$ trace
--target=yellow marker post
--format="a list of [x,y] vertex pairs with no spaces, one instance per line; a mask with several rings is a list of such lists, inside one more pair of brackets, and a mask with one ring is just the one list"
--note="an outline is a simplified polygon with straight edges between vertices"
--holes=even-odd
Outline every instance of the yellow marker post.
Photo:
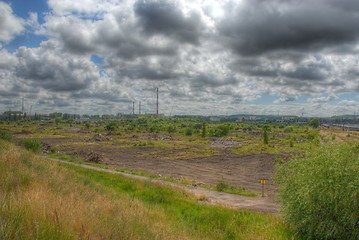
[[263,179],[261,179],[260,182],[262,186],[262,197],[264,197],[264,185],[267,184],[267,180]]

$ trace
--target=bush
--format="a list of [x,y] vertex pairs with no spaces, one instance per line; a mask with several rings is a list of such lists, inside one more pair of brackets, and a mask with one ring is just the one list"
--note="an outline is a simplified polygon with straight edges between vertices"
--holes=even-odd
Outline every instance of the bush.
[[214,137],[223,137],[228,135],[230,131],[230,126],[227,124],[220,124],[222,125],[218,125],[215,129],[211,129],[211,131],[210,135]]
[[192,136],[193,132],[194,131],[190,128],[187,128],[185,131],[185,135],[188,136]]
[[276,181],[279,185],[279,198],[282,205],[283,217],[291,223],[292,223],[298,233],[306,239],[359,239],[359,229],[358,225],[359,217],[359,149],[359,145],[332,145],[328,144],[315,149],[308,151],[302,159],[298,157],[290,162],[282,165],[277,166],[276,177]]
[[27,149],[28,150],[30,150],[36,153],[40,152],[40,151],[42,148],[42,144],[39,140],[31,139],[23,139],[22,141],[21,139],[20,145]]
[[216,186],[216,190],[220,192],[223,192],[225,189],[229,187],[223,180],[221,180],[217,182]]
[[167,127],[167,131],[170,135],[172,133],[176,133],[177,131],[177,130],[176,126],[172,125],[170,125]]
[[118,129],[118,122],[114,121],[113,121],[109,123],[105,126],[105,130],[110,131],[110,132],[114,131]]
[[286,133],[290,133],[293,132],[293,127],[292,126],[288,126],[284,128],[284,132]]
[[2,130],[0,130],[0,139],[8,141],[11,141],[12,139],[12,134],[6,131]]

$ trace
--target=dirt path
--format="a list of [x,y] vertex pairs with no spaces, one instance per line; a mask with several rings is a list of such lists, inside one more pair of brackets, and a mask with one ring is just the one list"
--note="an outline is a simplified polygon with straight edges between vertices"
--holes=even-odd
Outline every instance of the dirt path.
[[187,186],[181,184],[169,182],[142,176],[133,175],[112,170],[95,167],[84,164],[80,164],[47,157],[44,157],[45,159],[57,162],[74,165],[85,168],[108,173],[112,174],[116,174],[135,179],[153,182],[159,184],[167,185],[180,188],[192,193],[197,197],[197,199],[204,200],[203,202],[213,205],[219,205],[231,208],[238,209],[245,209],[254,210],[262,212],[279,213],[279,206],[273,202],[273,199],[266,197],[246,197],[237,195],[214,191],[202,188],[201,187]]

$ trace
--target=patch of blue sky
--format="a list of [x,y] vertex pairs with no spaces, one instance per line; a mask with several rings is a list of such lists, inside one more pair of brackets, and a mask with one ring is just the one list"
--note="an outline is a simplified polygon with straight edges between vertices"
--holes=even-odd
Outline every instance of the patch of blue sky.
[[96,54],[92,54],[91,57],[91,61],[97,65],[101,65],[104,64],[104,58]]
[[28,47],[29,48],[36,48],[40,46],[41,42],[46,41],[47,39],[47,37],[42,35],[37,35],[32,33],[28,33],[26,34],[22,34],[16,37],[10,43],[6,44],[4,44],[4,48],[6,48],[9,52],[13,52],[17,50],[19,47],[24,46]]
[[44,19],[45,15],[46,14],[50,11],[47,4],[47,0],[6,0],[4,2],[8,3],[11,7],[15,15],[24,19],[25,20],[29,18],[29,16],[30,12],[37,13],[38,16],[38,20],[40,24],[44,23]]
[[359,94],[354,92],[349,92],[351,93],[344,93],[340,94],[340,100],[352,100],[356,101],[354,100],[358,101],[359,99]]
[[262,95],[261,96],[261,97],[253,101],[249,102],[250,103],[262,105],[271,104],[276,100],[280,98],[280,96],[278,95],[272,95],[264,94]]

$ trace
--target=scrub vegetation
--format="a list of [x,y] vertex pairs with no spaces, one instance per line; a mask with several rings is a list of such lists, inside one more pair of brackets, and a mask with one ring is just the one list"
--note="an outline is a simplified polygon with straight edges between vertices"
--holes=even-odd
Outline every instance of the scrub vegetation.
[[[276,123],[259,124],[255,123],[215,122],[193,118],[155,118],[142,116],[136,119],[113,121],[81,122],[58,119],[54,121],[16,122],[0,122],[0,239],[358,239],[359,179],[359,136],[357,132],[348,132],[338,128],[319,127],[316,120],[307,125]],[[260,188],[259,179],[267,179],[270,184],[275,171],[275,184],[266,185],[265,200],[274,204],[276,194],[281,206],[281,214],[263,213],[247,210],[237,210],[206,204],[207,196],[197,197],[179,189],[59,163],[50,162],[40,157],[40,153],[65,160],[142,176],[235,194],[260,198]]]
[[291,231],[277,215],[263,214],[245,210],[239,211],[198,203],[194,197],[179,189],[166,187],[147,182],[129,179],[119,176],[47,161],[26,150],[21,149],[8,142],[0,141],[0,239],[7,239],[289,239],[293,237]]
[[338,144],[328,143],[317,148],[313,148],[307,151],[304,157],[297,158],[277,168],[277,181],[280,187],[279,192],[283,214],[286,220],[292,223],[298,233],[308,239],[359,239],[359,148],[359,144]]

